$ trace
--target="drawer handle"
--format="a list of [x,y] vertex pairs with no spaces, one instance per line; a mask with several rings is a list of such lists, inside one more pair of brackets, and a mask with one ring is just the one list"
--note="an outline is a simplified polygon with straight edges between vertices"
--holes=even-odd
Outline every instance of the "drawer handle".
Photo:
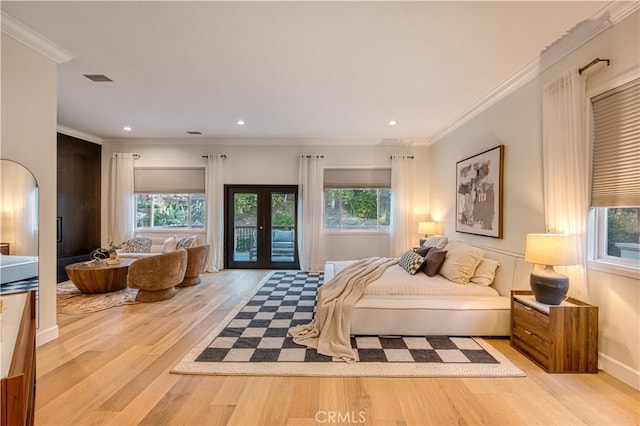
[[527,306],[523,306],[525,310],[531,311],[532,309],[532,308]]
[[522,330],[528,335],[533,335],[533,333],[527,330]]

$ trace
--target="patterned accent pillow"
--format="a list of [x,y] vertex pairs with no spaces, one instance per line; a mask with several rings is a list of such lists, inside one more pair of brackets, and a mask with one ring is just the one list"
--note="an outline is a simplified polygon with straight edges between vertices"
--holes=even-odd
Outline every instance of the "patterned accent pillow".
[[188,237],[183,237],[177,238],[176,250],[177,249],[185,249],[196,245],[196,236],[186,236]]
[[422,256],[411,250],[403,254],[399,261],[399,265],[409,273],[409,274],[414,275],[419,271],[425,260]]
[[151,249],[152,241],[150,237],[139,236],[129,240],[125,243],[125,247],[123,251],[127,253],[149,253]]

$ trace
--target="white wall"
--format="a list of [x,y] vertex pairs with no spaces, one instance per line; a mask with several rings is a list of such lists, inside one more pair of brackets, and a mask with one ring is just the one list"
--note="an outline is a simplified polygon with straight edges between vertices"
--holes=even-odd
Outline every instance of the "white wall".
[[[640,68],[640,14],[636,12],[599,35],[559,61],[539,76],[439,141],[431,147],[430,167],[432,184],[431,199],[432,213],[444,222],[446,235],[517,253],[523,253],[526,234],[532,232],[545,232],[542,178],[542,122],[541,95],[543,85],[571,67],[580,67],[596,57],[612,59],[611,66],[597,65],[587,72],[587,93],[632,70]],[[588,269],[588,280],[590,302],[599,306],[599,343],[600,367],[640,390],[640,279],[634,278]],[[505,144],[504,238],[500,240],[455,233],[455,162],[500,144]]]
[[37,336],[38,345],[58,337],[56,317],[56,183],[56,134],[57,64],[3,33],[1,41],[2,71],[1,77],[2,91],[2,121],[0,151],[0,157],[21,163],[33,173],[39,185],[39,272],[40,279],[39,298],[39,326]]
[[[115,152],[131,152],[141,155],[136,162],[137,167],[184,166],[204,166],[206,162],[201,155],[212,154],[226,154],[224,177],[224,184],[283,184],[298,185],[298,159],[300,154],[322,154],[325,158],[325,167],[390,167],[390,154],[414,154],[421,184],[416,195],[416,220],[425,219],[429,212],[428,199],[429,182],[426,166],[429,147],[410,148],[405,146],[324,146],[284,145],[248,146],[190,144],[162,141],[151,142],[147,141],[142,143],[132,140],[121,143],[103,143],[103,218],[107,218],[108,206],[107,190],[108,186],[111,154]],[[383,233],[371,234],[352,233],[325,233],[325,258],[335,260],[351,259],[357,257],[389,255],[389,236]],[[107,234],[107,220],[103,220],[102,239],[106,244]],[[416,245],[418,239],[416,223]]]

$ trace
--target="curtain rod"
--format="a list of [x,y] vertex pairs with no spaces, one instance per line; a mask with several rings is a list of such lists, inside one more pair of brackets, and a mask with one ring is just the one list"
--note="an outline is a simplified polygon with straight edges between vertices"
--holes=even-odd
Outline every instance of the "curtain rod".
[[410,159],[414,159],[414,156],[407,156],[395,155],[391,155],[390,158],[391,159],[397,158]]
[[[220,157],[224,159],[228,158],[227,157],[226,154],[221,154]],[[207,158],[210,156],[206,155],[203,155],[202,158]]]
[[597,57],[589,63],[579,69],[579,74],[581,74],[589,68],[594,65],[600,62],[606,62],[608,67],[610,64],[610,60],[608,59],[601,59]]
[[308,158],[324,158],[324,155],[316,155],[302,154],[301,157]]

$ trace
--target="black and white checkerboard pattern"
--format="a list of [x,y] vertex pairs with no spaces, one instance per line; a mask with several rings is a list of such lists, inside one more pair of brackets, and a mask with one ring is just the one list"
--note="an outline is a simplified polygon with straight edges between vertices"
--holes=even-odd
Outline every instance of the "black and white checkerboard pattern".
[[[323,274],[294,271],[275,271],[256,294],[237,314],[202,353],[196,358],[196,362],[342,362],[342,360],[319,354],[313,349],[298,345],[287,334],[289,327],[310,322],[313,317],[318,287],[323,283]],[[442,336],[424,337],[397,337],[353,336],[351,341],[359,362],[418,362],[473,363],[497,363],[499,362],[472,339],[464,337],[459,338]]]

